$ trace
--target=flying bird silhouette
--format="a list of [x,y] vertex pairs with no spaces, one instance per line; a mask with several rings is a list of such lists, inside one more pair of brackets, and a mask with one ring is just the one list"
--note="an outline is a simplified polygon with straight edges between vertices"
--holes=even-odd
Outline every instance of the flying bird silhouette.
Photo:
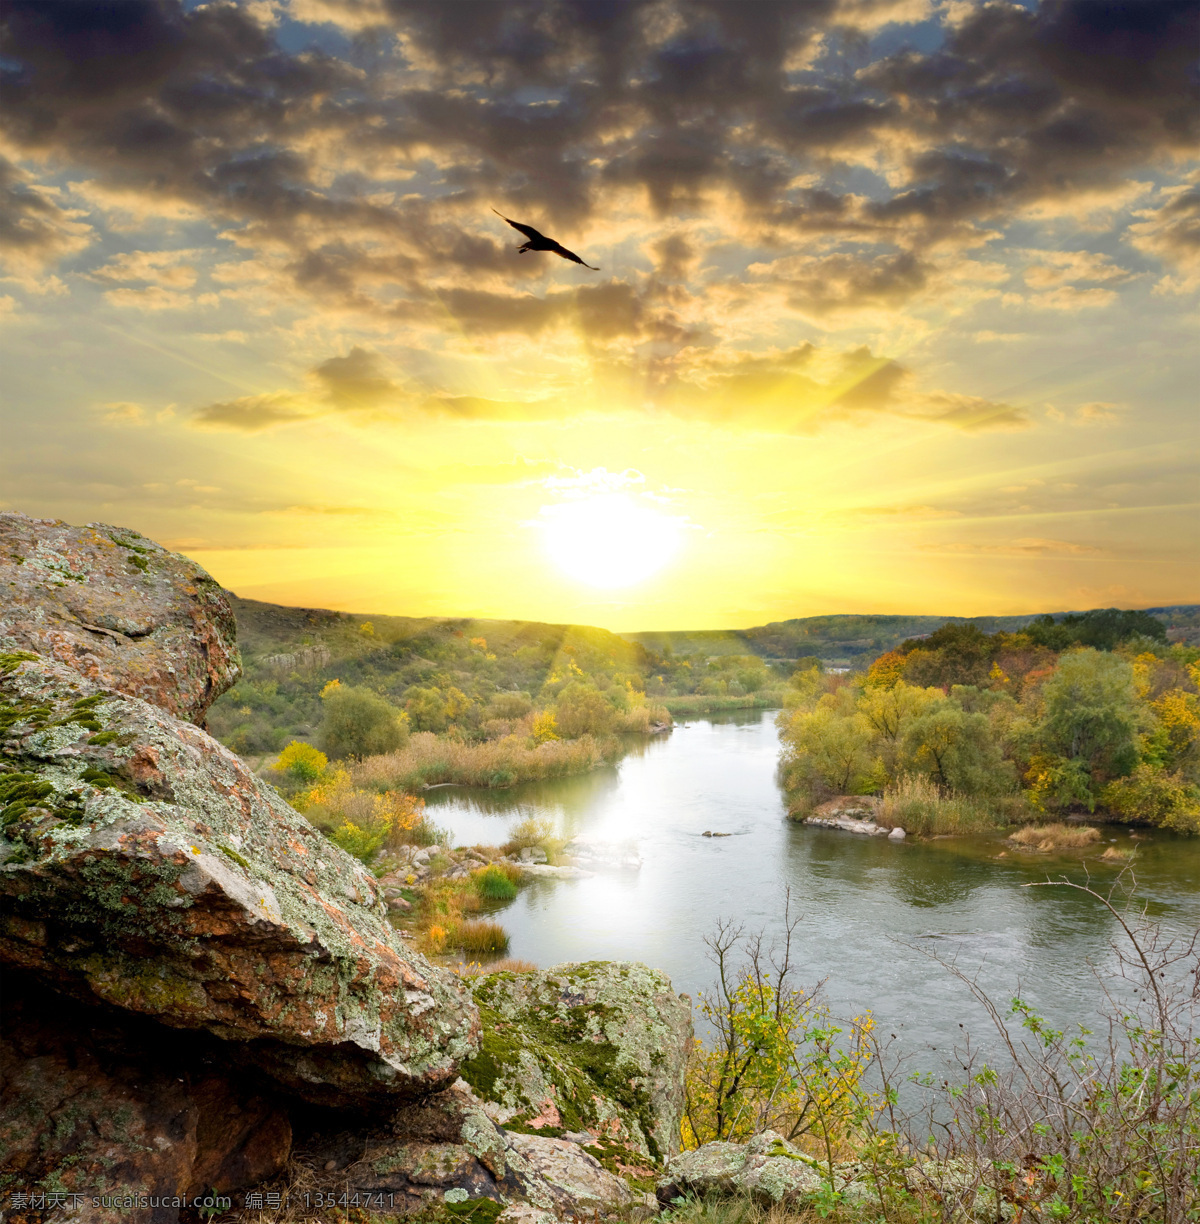
[[540,251],[551,252],[591,270],[601,270],[589,265],[577,255],[554,240],[545,236],[531,226],[511,220],[493,208],[494,212],[526,237],[527,241],[517,249],[519,254],[528,251]]

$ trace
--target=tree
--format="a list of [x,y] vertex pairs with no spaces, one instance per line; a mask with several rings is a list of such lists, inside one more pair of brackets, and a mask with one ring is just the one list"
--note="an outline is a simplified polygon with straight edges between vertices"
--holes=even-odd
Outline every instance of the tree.
[[413,686],[407,691],[405,709],[411,726],[414,730],[437,733],[445,730],[449,721],[446,701],[438,690],[432,688]]
[[1124,658],[1092,649],[1083,649],[1062,656],[1055,671],[1041,687],[1042,716],[1034,730],[1035,746],[1044,753],[1075,762],[1091,776],[1093,788],[1131,772],[1138,761],[1137,736],[1140,720],[1132,667]]
[[610,702],[594,686],[578,681],[573,681],[562,689],[558,696],[555,717],[558,730],[567,738],[577,738],[585,734],[602,735],[610,733],[614,724],[616,711]]
[[313,783],[321,778],[328,764],[328,756],[312,745],[301,741],[291,741],[281,753],[274,767],[278,771],[289,773],[296,781],[303,783]]
[[382,697],[368,689],[338,684],[322,693],[324,711],[318,734],[322,747],[332,758],[361,757],[394,751],[407,741],[408,725],[406,717]]
[[880,786],[884,780],[876,769],[871,730],[865,720],[854,714],[839,713],[827,696],[815,710],[797,712],[786,726],[782,736],[785,746],[783,761],[784,782],[787,789],[801,791],[810,803],[818,803],[834,795],[867,792]]
[[944,700],[909,722],[901,743],[900,761],[907,770],[926,773],[939,785],[966,795],[995,793],[1011,786],[1013,777],[1011,768],[1004,762],[986,714],[965,712],[956,702]]

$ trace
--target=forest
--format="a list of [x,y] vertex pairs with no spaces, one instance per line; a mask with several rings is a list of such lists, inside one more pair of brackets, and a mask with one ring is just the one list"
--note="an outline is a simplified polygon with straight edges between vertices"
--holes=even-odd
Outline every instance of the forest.
[[1144,612],[1108,610],[1036,619],[1017,632],[984,633],[977,625],[950,624],[880,655],[861,674],[829,675],[814,667],[794,673],[780,722],[784,750],[781,773],[792,815],[802,819],[836,795],[878,795],[880,822],[931,835],[1097,813],[1112,820],[1200,834],[1200,647],[1168,642],[1163,622]]

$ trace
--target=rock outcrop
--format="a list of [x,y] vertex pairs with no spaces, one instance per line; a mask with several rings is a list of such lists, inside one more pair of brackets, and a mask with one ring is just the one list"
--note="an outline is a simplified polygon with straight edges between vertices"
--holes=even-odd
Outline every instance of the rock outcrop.
[[200,723],[212,702],[233,683],[239,672],[234,615],[228,597],[202,568],[133,531],[97,523],[79,527],[13,513],[0,513],[0,650],[29,650],[68,666],[100,687],[144,699],[180,718]]
[[0,796],[0,962],[21,965],[59,990],[147,1015],[173,1027],[208,1030],[302,1097],[342,1106],[429,1092],[453,1080],[458,1063],[477,1049],[478,1012],[455,978],[434,968],[404,945],[389,924],[377,884],[360,863],[332,845],[207,733],[142,701],[102,691],[75,672],[32,655],[0,656],[0,718],[6,725]]
[[505,1208],[508,1224],[591,1218],[629,1207],[676,1145],[691,1008],[664,976],[640,965],[595,963],[479,979],[473,988],[410,950],[388,921],[388,895],[361,864],[326,839],[197,723],[238,672],[228,598],[201,569],[131,532],[0,514],[0,966],[5,974],[0,1047],[0,1192],[31,1194],[43,1204],[13,1220],[42,1221],[44,1209],[101,1224],[178,1224],[182,1199],[282,1184],[282,1169],[304,1169],[309,1193],[358,1193],[389,1214],[484,1197]]
[[587,962],[561,965],[535,973],[500,973],[479,979],[474,990],[484,1027],[480,1054],[463,1064],[462,1075],[489,1105],[489,1110],[501,1125],[551,1135],[589,1131],[614,1160],[638,1167],[664,1159],[676,1150],[683,1105],[683,1075],[692,1032],[690,1002],[675,993],[667,976],[638,963]]

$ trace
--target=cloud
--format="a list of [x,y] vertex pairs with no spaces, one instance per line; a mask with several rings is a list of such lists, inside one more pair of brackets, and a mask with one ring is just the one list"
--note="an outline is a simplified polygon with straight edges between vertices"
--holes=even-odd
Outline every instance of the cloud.
[[[686,349],[660,367],[658,382],[635,400],[620,391],[624,371],[619,363],[598,366],[599,394],[582,402],[568,392],[524,400],[451,395],[390,378],[380,355],[356,346],[345,355],[329,358],[306,372],[306,389],[248,396],[203,406],[192,414],[193,425],[254,432],[335,413],[366,424],[417,413],[463,420],[559,420],[588,411],[609,414],[665,413],[746,430],[787,433],[811,432],[839,421],[860,421],[890,417],[970,431],[1027,428],[1032,422],[1023,410],[1008,404],[950,392],[921,390],[911,369],[861,347],[845,351],[803,345],[789,350],[747,354]],[[600,480],[625,484],[640,475],[631,469],[617,474],[598,469],[591,474],[551,475],[559,482]]]
[[[716,221],[726,241],[770,253],[802,236],[854,248],[816,250],[775,272],[784,309],[812,319],[900,310],[930,289],[931,253],[983,242],[1014,219],[1128,204],[1130,170],[1195,153],[1200,129],[1190,73],[1198,19],[1194,4],[1161,0],[1099,4],[1086,0],[934,6],[923,0],[814,0],[806,5],[659,0],[597,6],[577,0],[517,0],[501,5],[433,5],[402,0],[292,0],[287,40],[275,6],[128,0],[118,6],[13,0],[4,7],[0,123],[13,157],[72,166],[79,199],[137,222],[206,218],[226,239],[274,262],[259,291],[283,305],[300,292],[321,310],[421,322],[445,301],[464,326],[538,333],[570,316],[600,344],[653,337],[665,325],[641,291],[619,285],[519,296],[511,281],[574,275],[543,260],[521,259],[480,221],[491,201],[582,246],[615,222],[663,230],[645,237],[660,280],[686,280],[704,266],[704,249],[679,226]],[[24,178],[3,197],[14,248],[42,268],[91,241],[86,223]],[[1134,238],[1160,256],[1189,250],[1185,199],[1168,201]],[[863,37],[901,22],[922,36],[863,66]],[[187,294],[186,263],[143,264],[147,286]],[[1101,301],[1093,289],[1038,302],[1062,309]],[[164,309],[173,299],[146,292],[140,304]],[[129,271],[121,256],[99,275]]]
[[196,255],[196,250],[139,251],[120,254],[106,264],[93,270],[89,276],[101,281],[120,283],[142,282],[170,289],[188,289],[196,283],[197,275],[195,267],[182,261]]
[[929,552],[987,556],[994,555],[1040,558],[1098,556],[1106,555],[1106,550],[1099,547],[1055,539],[1036,537],[1022,537],[1010,541],[995,543],[982,543],[958,541],[920,544],[918,549]]
[[241,397],[233,400],[213,403],[196,410],[192,417],[193,423],[202,428],[231,429],[251,433],[302,420],[315,415],[302,397],[284,392]]
[[1200,181],[1192,181],[1166,189],[1162,194],[1166,200],[1159,208],[1140,211],[1136,214],[1142,220],[1130,226],[1131,242],[1140,251],[1157,259],[1179,273],[1160,280],[1158,288],[1165,293],[1185,293],[1200,287]]
[[92,240],[93,228],[81,220],[79,211],[62,208],[57,201],[57,193],[50,188],[34,183],[29,175],[0,156],[0,265],[14,278],[36,289],[39,277],[48,267],[86,248]]
[[399,387],[384,374],[382,357],[355,345],[345,357],[333,357],[318,365],[312,372],[312,377],[321,387],[324,399],[332,407],[340,411],[376,408],[383,406],[396,397]]

